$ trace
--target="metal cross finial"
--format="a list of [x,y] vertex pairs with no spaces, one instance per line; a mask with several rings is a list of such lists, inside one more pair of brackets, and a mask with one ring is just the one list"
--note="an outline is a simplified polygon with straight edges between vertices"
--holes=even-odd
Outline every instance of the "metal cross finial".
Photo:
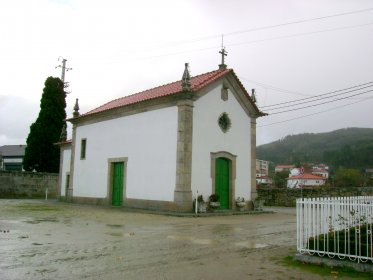
[[225,47],[223,47],[221,51],[218,52],[222,55],[222,63],[220,64],[224,65],[225,64],[224,61],[224,56],[227,56],[227,50],[226,52]]
[[224,38],[222,34],[222,43],[221,47],[222,47],[221,51],[218,52],[220,53],[222,57],[221,60],[221,64],[219,65],[219,69],[226,69],[227,67],[227,65],[226,65],[224,60],[226,59],[223,57],[227,56],[227,51],[225,50],[224,43]]

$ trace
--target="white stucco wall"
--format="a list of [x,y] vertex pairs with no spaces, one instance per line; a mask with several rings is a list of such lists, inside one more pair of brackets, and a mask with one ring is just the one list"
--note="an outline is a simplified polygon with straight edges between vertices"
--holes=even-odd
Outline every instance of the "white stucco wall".
[[325,183],[325,181],[321,179],[288,179],[287,183],[287,187],[290,188],[299,188],[302,186],[317,186],[324,185]]
[[[236,169],[235,198],[240,197],[250,200],[251,196],[250,182],[251,176],[250,165],[251,167],[251,141],[250,130],[251,126],[250,119],[229,89],[228,101],[221,100],[221,84],[209,92],[194,102],[193,123],[193,143],[192,166],[192,186],[193,196],[195,199],[197,188],[199,193],[204,196],[205,202],[212,191],[211,166],[211,152],[218,152],[222,151],[230,153],[237,156],[236,161]],[[228,132],[223,133],[218,124],[218,118],[225,111],[231,120],[232,124]]]
[[61,196],[65,196],[66,192],[66,187],[67,173],[68,175],[70,171],[71,151],[71,145],[62,147],[61,151],[63,158],[61,174],[60,173],[61,178],[60,193]]
[[[108,182],[108,158],[128,158],[125,180],[126,189],[125,194],[127,198],[144,199],[166,201],[173,201],[176,177],[176,163],[177,125],[177,107],[170,107],[156,110],[77,127],[76,134],[76,146],[74,166],[73,191],[73,196],[84,197],[106,198],[107,194]],[[86,159],[80,159],[80,142],[86,138]]]

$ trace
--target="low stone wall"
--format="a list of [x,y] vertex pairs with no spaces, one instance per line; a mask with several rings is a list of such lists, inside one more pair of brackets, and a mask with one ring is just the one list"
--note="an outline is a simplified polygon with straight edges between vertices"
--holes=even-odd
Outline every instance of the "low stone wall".
[[356,187],[336,188],[316,187],[318,188],[296,189],[291,189],[265,188],[261,188],[257,190],[258,195],[258,199],[265,200],[264,205],[269,206],[287,206],[292,207],[296,206],[296,199],[301,197],[305,198],[328,197],[353,196],[373,196],[373,187]]
[[59,178],[58,174],[44,173],[25,172],[9,171],[0,171],[0,198],[45,198],[46,189],[48,189],[48,198],[56,198],[58,194],[58,182]]

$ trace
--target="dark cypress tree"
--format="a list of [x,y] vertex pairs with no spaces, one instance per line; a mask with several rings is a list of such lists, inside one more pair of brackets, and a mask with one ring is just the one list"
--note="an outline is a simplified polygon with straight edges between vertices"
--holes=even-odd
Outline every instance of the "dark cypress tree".
[[23,161],[23,168],[28,171],[35,170],[39,172],[48,172],[55,173],[59,172],[60,151],[58,146],[53,144],[59,141],[61,133],[66,117],[65,109],[66,105],[66,93],[64,90],[64,83],[58,78],[48,77],[45,82],[45,86],[43,90],[40,106],[40,111],[37,119],[30,127],[30,131],[26,141],[27,145],[25,151],[25,155]]

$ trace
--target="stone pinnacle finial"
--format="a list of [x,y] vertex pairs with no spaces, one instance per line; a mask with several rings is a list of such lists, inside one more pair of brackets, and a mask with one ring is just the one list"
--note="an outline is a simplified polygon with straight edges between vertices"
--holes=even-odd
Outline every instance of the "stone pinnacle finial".
[[67,140],[67,130],[66,123],[64,123],[62,129],[60,137],[60,142],[63,142]]
[[182,89],[185,91],[189,91],[191,90],[191,86],[190,79],[191,79],[189,71],[189,67],[188,63],[185,63],[185,67],[184,72],[182,78]]
[[252,89],[252,93],[251,98],[254,103],[258,102],[257,101],[256,98],[255,89]]
[[80,115],[79,110],[78,98],[76,98],[76,100],[74,108],[73,116],[74,118],[79,116]]

